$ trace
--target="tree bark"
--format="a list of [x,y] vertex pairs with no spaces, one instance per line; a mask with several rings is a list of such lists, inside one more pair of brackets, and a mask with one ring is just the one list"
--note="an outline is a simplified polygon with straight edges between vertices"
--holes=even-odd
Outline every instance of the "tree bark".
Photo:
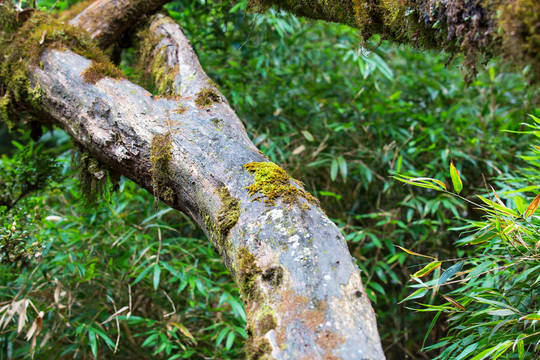
[[475,75],[477,64],[485,62],[494,56],[500,55],[518,67],[530,66],[534,82],[540,80],[540,2],[528,0],[492,0],[488,1],[466,0],[441,1],[435,0],[387,0],[381,1],[361,0],[250,0],[251,8],[261,11],[273,6],[303,17],[341,23],[359,29],[365,40],[378,33],[384,39],[401,44],[409,44],[417,48],[443,50],[451,54],[462,54],[465,58],[465,64],[470,69],[469,80]]
[[106,48],[110,45],[127,30],[143,18],[151,15],[160,9],[169,0],[97,0],[68,23],[71,25],[81,27],[87,31],[90,35],[102,48]]
[[249,139],[241,122],[223,97],[205,74],[187,40],[178,26],[166,18],[157,16],[149,30],[159,35],[150,52],[168,63],[174,80],[165,82],[168,87],[167,97],[152,96],[148,91],[127,81],[96,74],[97,64],[68,50],[44,49],[37,65],[27,67],[30,96],[18,100],[27,108],[39,106],[39,111],[72,136],[76,143],[108,167],[128,177],[172,207],[186,213],[202,228],[217,250],[239,286],[248,316],[248,358],[297,359],[384,359],[376,325],[375,316],[362,286],[359,270],[349,252],[343,236],[306,191],[275,164],[270,163]]

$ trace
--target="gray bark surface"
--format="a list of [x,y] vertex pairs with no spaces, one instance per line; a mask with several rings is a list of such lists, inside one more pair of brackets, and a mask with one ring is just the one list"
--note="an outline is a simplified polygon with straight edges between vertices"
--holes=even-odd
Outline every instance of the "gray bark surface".
[[[103,164],[129,178],[175,209],[185,212],[204,230],[240,287],[248,318],[248,358],[265,359],[384,359],[373,310],[363,288],[358,268],[350,254],[343,236],[318,205],[308,202],[304,195],[291,202],[279,197],[273,204],[264,202],[263,194],[250,194],[247,187],[254,184],[254,175],[244,168],[250,162],[264,163],[269,161],[250,141],[241,121],[203,71],[194,52],[179,26],[165,18],[158,16],[150,29],[159,36],[154,51],[166,50],[166,62],[176,75],[174,82],[177,96],[170,99],[154,96],[144,89],[126,80],[118,80],[105,77],[94,84],[86,81],[82,73],[91,66],[91,61],[72,52],[47,49],[43,52],[38,66],[29,69],[29,79],[34,89],[40,88],[41,114],[66,131],[78,145],[90,153]],[[160,145],[157,138],[167,148],[170,140],[170,156],[167,160],[166,172],[160,174],[158,188],[151,154]],[[212,103],[202,105],[198,100],[205,89],[212,92]],[[304,192],[299,183],[289,179],[288,184]]]
[[112,44],[117,38],[136,23],[145,17],[149,16],[159,10],[169,0],[97,0],[69,22],[71,25],[81,27],[87,31],[93,39],[97,41],[101,47],[105,48]]

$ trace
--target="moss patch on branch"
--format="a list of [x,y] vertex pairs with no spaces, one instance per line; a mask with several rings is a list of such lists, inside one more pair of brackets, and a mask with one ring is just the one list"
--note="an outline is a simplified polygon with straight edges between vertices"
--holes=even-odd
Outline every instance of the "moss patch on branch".
[[146,28],[138,32],[136,36],[136,42],[137,50],[140,56],[135,66],[142,71],[143,77],[143,83],[148,88],[153,88],[155,92],[159,95],[169,99],[173,99],[177,97],[177,90],[175,84],[176,78],[179,72],[178,66],[169,66],[167,62],[167,46],[165,45],[158,47],[163,37],[164,36],[157,36],[153,29],[170,20],[166,16],[156,21],[155,16],[147,23],[151,23],[151,28]]
[[[13,102],[28,102],[35,106],[36,97],[31,88],[28,76],[31,68],[38,65],[41,54],[45,48],[60,50],[70,50],[93,61],[92,78],[97,78],[99,70],[103,71],[103,76],[121,76],[120,70],[114,70],[114,66],[110,62],[107,56],[96,46],[94,42],[84,30],[62,23],[46,13],[35,10],[25,10],[26,16],[22,16],[8,1],[3,3],[0,7],[0,23],[2,27],[0,34],[0,81],[2,87],[0,95],[3,99],[3,109],[7,108],[6,102],[11,106]],[[8,110],[3,111],[3,116],[9,114]]]
[[237,223],[240,213],[240,204],[238,199],[232,197],[228,189],[224,185],[219,189],[219,193],[222,204],[222,206],[218,214],[218,228],[221,235],[226,235],[233,226]]
[[85,80],[86,81],[93,84],[106,77],[115,78],[123,78],[124,76],[121,70],[116,67],[113,63],[109,61],[99,62],[92,61],[91,65],[83,71],[82,75]]
[[[313,196],[303,189],[298,181],[293,179],[279,166],[271,162],[253,162],[244,165],[244,168],[255,176],[254,183],[246,188],[252,197],[258,193],[264,198],[264,202],[270,205],[274,205],[276,200],[280,199],[287,204],[291,204],[297,201],[300,196],[312,204],[318,204],[318,201]],[[252,200],[260,201],[261,197],[257,197]]]
[[205,108],[210,107],[213,103],[217,103],[221,101],[221,98],[219,94],[214,90],[208,87],[205,87],[198,92],[196,96],[195,103],[199,108]]
[[150,170],[152,184],[154,195],[156,199],[161,198],[167,202],[170,202],[174,200],[174,191],[166,185],[170,172],[170,162],[172,158],[172,140],[171,135],[168,131],[166,134],[157,134],[153,136],[150,146],[150,161],[151,165]]
[[262,271],[257,265],[255,256],[249,252],[246,248],[242,247],[238,251],[238,262],[236,270],[238,284],[240,293],[246,303],[259,299],[261,295],[255,283],[262,273]]

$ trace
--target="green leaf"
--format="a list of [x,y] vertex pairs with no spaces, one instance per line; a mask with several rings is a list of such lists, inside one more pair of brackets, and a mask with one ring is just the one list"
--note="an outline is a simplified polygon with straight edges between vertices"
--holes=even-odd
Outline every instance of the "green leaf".
[[438,282],[437,287],[439,287],[443,284],[462,269],[465,261],[461,261],[447,269],[440,277]]
[[93,329],[89,327],[88,331],[88,335],[90,343],[91,350],[94,357],[95,358],[97,358],[97,340],[96,335]]
[[515,315],[515,312],[509,309],[499,309],[497,310],[490,311],[486,312],[490,315],[499,316],[506,316]]
[[536,314],[530,314],[520,318],[519,320],[529,320],[540,321],[540,315]]
[[522,214],[524,213],[526,208],[525,201],[520,195],[514,197],[514,202],[519,213]]
[[338,163],[336,159],[333,159],[331,165],[331,169],[330,176],[332,181],[335,181],[337,178],[338,172],[339,166],[338,168]]
[[347,163],[345,159],[341,156],[340,155],[337,159],[339,166],[340,172],[344,181],[346,180],[348,172]]
[[440,261],[434,261],[425,266],[424,268],[416,272],[415,274],[411,275],[411,277],[419,278],[427,275],[433,271],[434,270],[441,266],[442,262]]
[[153,281],[153,285],[155,290],[157,290],[158,287],[160,282],[161,266],[160,268],[159,264],[155,264],[154,266]]
[[434,317],[431,322],[429,327],[426,333],[422,343],[422,348],[424,348],[426,340],[434,326],[442,311],[439,311]]
[[426,288],[420,288],[415,291],[410,295],[398,303],[400,304],[406,301],[423,297],[426,293],[427,295],[428,289]]
[[229,350],[231,349],[235,339],[236,335],[234,331],[230,331],[227,337],[226,344],[225,346],[227,350]]
[[524,359],[525,351],[524,346],[524,342],[522,338],[518,343],[517,345],[519,357],[519,360],[523,360]]
[[465,348],[455,360],[459,360],[463,359],[468,355],[474,351],[479,345],[480,344],[476,342],[472,344],[471,344]]
[[450,173],[454,189],[457,194],[460,194],[463,188],[463,184],[458,171],[456,167],[454,166],[453,162],[451,162],[450,167]]
[[430,256],[425,255],[417,253],[402,247],[398,245],[393,245],[396,247],[397,247],[402,250],[409,254],[422,257],[434,259],[435,261],[435,258]]
[[305,137],[307,141],[312,142],[314,141],[314,138],[310,132],[306,130],[302,130],[301,132],[304,137]]

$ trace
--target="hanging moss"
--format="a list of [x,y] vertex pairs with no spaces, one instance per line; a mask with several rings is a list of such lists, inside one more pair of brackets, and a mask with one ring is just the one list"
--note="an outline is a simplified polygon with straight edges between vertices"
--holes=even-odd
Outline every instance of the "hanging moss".
[[246,248],[242,247],[238,251],[238,263],[236,268],[237,280],[240,292],[245,302],[251,302],[259,299],[261,295],[255,282],[260,276],[262,272],[256,263],[256,258]]
[[235,225],[238,220],[240,213],[240,204],[238,199],[232,197],[228,189],[224,185],[219,189],[219,193],[222,204],[222,206],[218,214],[218,229],[222,236],[226,235],[231,228]]
[[[254,183],[246,188],[252,197],[258,193],[261,194],[264,202],[270,205],[274,205],[276,200],[279,199],[288,204],[296,202],[300,196],[312,204],[318,204],[317,199],[300,187],[300,183],[292,178],[279,166],[271,162],[254,162],[243,165],[245,169],[254,174]],[[252,200],[260,201],[261,197],[257,197]]]
[[89,153],[85,151],[81,151],[78,155],[78,159],[79,179],[84,202],[88,205],[93,205],[100,199],[110,192],[116,191],[121,177],[120,174],[103,166],[98,160]]
[[170,166],[169,164],[172,158],[172,140],[171,135],[168,131],[166,134],[155,134],[150,145],[150,162],[151,164],[150,171],[153,189],[156,200],[161,196],[161,198],[168,202],[174,200],[174,191],[165,185],[170,173]]
[[460,54],[464,55],[465,75],[466,81],[470,82],[474,79],[479,64],[483,64],[496,55],[501,55],[509,59],[519,67],[530,65],[534,76],[533,80],[540,81],[540,49],[540,3],[536,0],[445,0],[341,0],[337,1],[315,0],[251,0],[248,7],[260,12],[274,6],[301,16],[342,23],[358,29],[365,40],[376,34],[387,40],[400,44],[407,44],[422,50],[433,49],[445,51],[451,55]]
[[36,88],[31,88],[28,76],[30,68],[38,65],[41,54],[45,48],[60,50],[70,50],[93,61],[94,67],[92,78],[97,78],[99,69],[103,70],[105,76],[113,75],[116,77],[120,75],[120,70],[114,70],[107,56],[97,47],[89,36],[83,29],[63,24],[48,14],[37,10],[26,10],[24,17],[7,1],[0,6],[0,21],[2,28],[0,35],[0,82],[2,86],[2,118],[10,117],[10,111],[6,109],[13,106],[13,102],[28,102],[35,108],[39,107],[36,94]]

